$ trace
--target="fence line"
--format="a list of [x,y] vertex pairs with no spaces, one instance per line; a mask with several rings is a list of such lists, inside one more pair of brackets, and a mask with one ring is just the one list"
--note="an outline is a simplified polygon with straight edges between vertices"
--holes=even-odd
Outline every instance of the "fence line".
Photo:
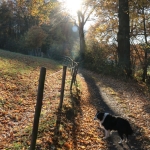
[[[44,99],[50,98],[50,94],[53,94],[51,96],[55,95],[54,96],[54,100],[57,96],[57,94],[60,90],[61,86],[60,87],[61,81],[61,80],[63,69],[60,70],[54,73],[49,75],[47,72],[46,79],[52,79],[50,80],[46,80],[45,84],[45,88],[49,89],[50,90],[46,93],[44,93]],[[48,87],[52,84],[50,83],[53,82],[56,84],[53,84],[53,87]]]
[[[71,69],[71,76],[70,90],[72,90],[73,83],[75,83],[76,79],[77,72],[78,70],[78,65],[80,64],[74,61],[69,57],[65,57],[64,60],[63,65],[63,69],[60,70],[50,75],[47,75],[46,78],[47,78],[52,80],[45,80],[45,77],[44,75],[43,80],[45,81],[45,90],[47,91],[49,89],[49,85],[52,85],[51,89],[48,93],[42,90],[39,90],[39,87],[38,89],[38,96],[42,94],[41,99],[37,98],[37,101],[40,101],[40,102],[36,104],[40,106],[36,106],[36,109],[37,110],[37,108],[41,108],[42,107],[42,103],[41,102],[43,99],[43,91],[44,93],[44,99],[43,103],[44,107],[46,106],[45,112],[44,110],[45,115],[51,110],[50,108],[52,104],[51,103],[49,100],[50,98],[52,102],[52,96],[56,97],[54,99],[56,103],[59,101],[56,101],[57,95],[55,94],[59,93],[58,96],[59,97],[60,97],[59,105],[56,104],[58,112],[59,110],[60,112],[63,104],[64,93],[65,87],[66,74],[67,68]],[[34,150],[36,143],[37,134],[38,130],[35,130],[35,123],[39,117],[40,115],[39,111],[38,114],[38,118],[35,110],[35,115],[33,116],[37,116],[34,119],[33,127],[34,135],[32,133],[31,145],[30,150]],[[36,122],[36,129],[38,129],[38,125]],[[39,81],[39,86],[40,88],[40,83]],[[45,67],[45,71],[46,73],[46,69]],[[53,94],[51,97],[51,93]],[[44,106],[44,102],[46,102],[45,104]],[[42,116],[41,119],[42,121]],[[41,78],[41,74],[40,77]],[[47,98],[47,102],[46,100]],[[41,69],[42,71],[42,68]]]
[[71,91],[72,89],[73,82],[74,84],[76,80],[76,77],[78,70],[79,63],[74,61],[74,60],[67,56],[65,56],[63,60],[63,64],[70,68],[72,76],[70,88]]
[[[44,92],[44,98],[43,98],[44,100],[48,99],[55,100],[60,96],[61,89],[61,85],[62,75],[63,69],[60,70],[54,73],[50,74],[47,72],[46,76],[45,87],[46,90]],[[67,56],[65,57],[64,57],[62,65],[65,66],[67,66],[67,70],[68,68],[71,72],[71,79],[68,78],[70,77],[66,75],[66,80],[70,80],[70,90],[72,90],[72,87],[76,80],[77,70],[78,72],[78,67],[79,63],[75,62],[74,60]],[[53,81],[54,84],[51,86],[50,86]],[[47,79],[51,79],[52,80],[47,80]]]

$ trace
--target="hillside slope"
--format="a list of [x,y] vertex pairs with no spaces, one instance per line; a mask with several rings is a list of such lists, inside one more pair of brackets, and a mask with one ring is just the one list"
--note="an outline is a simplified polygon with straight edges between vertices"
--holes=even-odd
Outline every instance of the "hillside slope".
[[[0,149],[4,149],[8,147],[11,149],[20,149],[24,147],[29,142],[29,138],[24,138],[24,134],[29,134],[26,136],[30,136],[31,132],[34,112],[37,95],[38,82],[39,78],[40,70],[41,67],[46,67],[47,71],[46,76],[48,80],[48,76],[60,70],[61,70],[62,66],[56,62],[52,60],[34,57],[0,50],[0,130]],[[50,87],[45,85],[45,88],[49,89]],[[46,84],[48,84],[46,79]]]
[[[56,62],[51,60],[23,55],[0,50],[0,130],[0,149],[5,150],[25,150],[29,149],[31,138],[31,134],[35,108],[40,68],[44,66],[47,70],[45,83],[43,103],[40,119],[36,150],[84,150],[82,149],[91,150],[132,150],[148,150],[150,147],[150,104],[149,97],[146,97],[143,93],[142,85],[138,85],[138,83],[132,82],[126,82],[118,80],[105,76],[93,73],[86,70],[80,70],[77,76],[77,80],[73,87],[73,89],[70,93],[70,86],[71,76],[70,71],[67,71],[63,107],[60,114],[58,109],[60,98],[60,94],[62,74],[62,66]],[[102,129],[99,128],[99,124],[93,120],[96,110],[100,110],[109,112],[126,118],[130,121],[135,133],[130,138],[129,144],[118,145],[118,136],[114,131],[108,140],[103,140],[104,133]]]

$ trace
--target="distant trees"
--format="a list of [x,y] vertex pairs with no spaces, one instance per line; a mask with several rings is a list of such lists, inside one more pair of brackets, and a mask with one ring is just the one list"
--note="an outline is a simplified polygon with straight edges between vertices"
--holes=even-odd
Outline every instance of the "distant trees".
[[[57,0],[50,1],[36,0],[32,1],[22,0],[11,0],[9,1],[4,1],[0,3],[0,48],[23,53],[31,54],[30,50],[35,51],[32,54],[37,55],[37,49],[45,53],[46,58],[47,57],[62,58],[63,55],[67,54],[71,55],[71,50],[75,41],[78,37],[77,33],[72,31],[73,22],[72,24],[66,16],[66,15],[62,13],[61,9],[60,4]],[[46,32],[46,37],[45,35]]]
[[[98,41],[100,46],[104,45],[104,43],[109,46],[110,53],[113,57],[112,59],[117,63],[116,67],[118,66],[122,68],[122,69],[117,70],[118,72],[122,70],[123,73],[128,76],[135,75],[130,73],[132,72],[135,73],[135,71],[142,72],[142,80],[146,82],[147,74],[147,68],[149,64],[149,57],[150,43],[149,39],[150,35],[150,28],[149,24],[150,20],[149,14],[150,16],[150,5],[149,1],[145,0],[139,0],[131,1],[123,0],[119,1],[115,0],[116,1],[105,0],[107,1],[101,1],[99,5],[101,6],[96,9],[97,22],[96,20],[95,24],[90,28],[90,34],[93,38],[91,39]],[[136,58],[136,62],[135,62],[131,64],[131,60],[129,59],[132,59],[132,63]],[[87,37],[89,38],[89,33]]]
[[[40,26],[44,24],[49,24],[50,22],[50,12],[54,9],[57,2],[53,1],[54,2],[46,2],[42,0],[26,1],[28,0],[10,0],[8,1],[4,1],[0,3],[0,44],[0,48],[7,49],[12,51],[25,52],[24,50],[26,47],[24,42],[21,41],[25,39],[24,37],[25,35],[32,26]],[[40,41],[36,43],[38,44],[37,45],[41,42]],[[29,39],[28,42],[29,44]]]
[[142,44],[144,52],[144,57],[142,65],[143,72],[142,76],[142,80],[145,82],[147,78],[147,74],[148,62],[148,54],[150,51],[150,42],[148,42],[148,38],[150,35],[150,23],[149,25],[150,19],[150,2],[149,4],[147,0],[142,0],[144,1],[138,1],[134,4],[136,4],[134,8],[134,10],[138,11],[138,15],[136,15],[138,18],[138,22],[135,23],[136,27],[136,31],[138,31],[138,35],[142,36],[143,37],[142,40]]
[[14,31],[12,29],[13,19],[13,15],[12,10],[11,12],[12,7],[11,3],[8,3],[8,4],[5,2],[3,2],[0,6],[0,47],[4,47],[6,46],[7,38],[11,37],[9,36],[14,36]]
[[[70,14],[61,7],[62,3],[56,0],[50,1],[36,0],[32,1],[22,0],[10,0],[0,2],[0,48],[24,53],[28,54],[28,51],[35,49],[39,49],[48,57],[59,59],[64,55],[77,56],[77,52],[79,52],[81,60],[93,62],[94,67],[90,66],[102,72],[109,70],[116,70],[118,76],[122,73],[130,77],[135,71],[142,72],[142,80],[146,81],[148,74],[150,43],[150,4],[148,0],[136,0],[132,1],[124,0],[116,0],[112,1],[108,0],[103,1],[87,0],[82,0],[82,4],[75,17]],[[92,26],[85,33],[85,24],[93,18]],[[112,64],[106,62],[107,58],[112,59]],[[77,32],[72,30],[73,26],[78,28]],[[72,51],[75,47],[76,51]],[[98,68],[96,65],[98,62]],[[106,69],[106,67],[110,68]]]
[[37,26],[32,26],[28,31],[26,35],[25,36],[25,41],[28,48],[29,46],[30,50],[31,48],[35,56],[41,56],[41,47],[43,43],[44,43],[47,36],[47,34],[42,30],[43,29]]

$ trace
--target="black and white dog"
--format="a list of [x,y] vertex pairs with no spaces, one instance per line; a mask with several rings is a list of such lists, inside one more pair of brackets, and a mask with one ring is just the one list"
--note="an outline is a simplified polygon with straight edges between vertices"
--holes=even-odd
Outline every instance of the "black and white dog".
[[102,126],[103,127],[105,131],[105,135],[104,139],[105,139],[110,136],[110,131],[114,130],[117,131],[118,131],[118,133],[121,139],[119,143],[122,143],[124,141],[123,136],[124,134],[126,137],[126,141],[125,141],[126,143],[128,139],[128,135],[130,135],[134,132],[133,131],[128,121],[127,120],[120,117],[117,117],[112,115],[108,113],[102,113],[99,111],[97,111],[96,116],[95,114],[94,120],[98,120],[100,122],[100,126]]

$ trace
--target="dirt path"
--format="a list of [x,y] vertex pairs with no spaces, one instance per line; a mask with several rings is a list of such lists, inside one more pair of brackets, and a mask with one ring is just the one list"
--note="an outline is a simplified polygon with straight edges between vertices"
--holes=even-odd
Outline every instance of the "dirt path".
[[[118,144],[119,138],[119,137],[116,132],[112,133],[111,137],[104,141],[104,144],[106,144],[106,149],[111,150],[146,150],[150,149],[150,117],[150,113],[148,110],[149,107],[146,108],[146,106],[150,106],[149,104],[150,104],[146,97],[139,92],[137,88],[133,89],[135,85],[131,86],[131,84],[115,80],[110,78],[95,74],[92,73],[84,70],[80,70],[79,75],[84,78],[85,84],[86,86],[87,84],[87,89],[85,88],[86,91],[82,91],[82,95],[86,95],[87,92],[88,91],[90,91],[89,102],[91,106],[96,112],[96,110],[100,110],[111,113],[112,114],[121,116],[129,120],[132,127],[133,127],[134,133],[130,138],[129,136],[129,142],[128,144],[122,143],[124,144]],[[104,135],[102,129],[97,129],[101,132],[98,133],[103,135],[99,135],[99,138],[102,138]],[[98,124],[94,124],[94,128],[98,128]],[[138,115],[139,111],[144,113]],[[133,94],[135,97],[135,99],[133,99]],[[137,101],[136,97],[137,95],[138,99]],[[142,131],[144,127],[145,131]],[[94,110],[91,112],[94,113]],[[84,114],[84,109],[83,112]],[[147,135],[146,133],[147,130]]]

